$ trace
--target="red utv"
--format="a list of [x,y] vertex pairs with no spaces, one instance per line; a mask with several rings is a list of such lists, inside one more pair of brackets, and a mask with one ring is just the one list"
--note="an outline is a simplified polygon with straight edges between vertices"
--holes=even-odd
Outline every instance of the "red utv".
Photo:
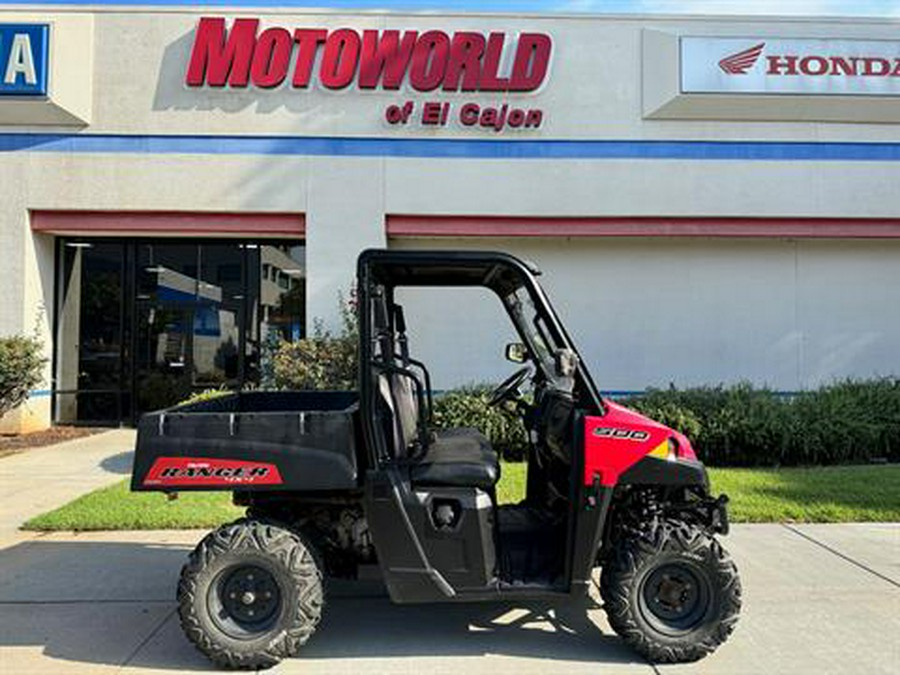
[[[684,662],[703,657],[728,638],[738,619],[741,589],[736,567],[714,536],[727,533],[726,498],[712,498],[705,469],[683,435],[601,397],[574,345],[536,280],[537,270],[510,255],[484,252],[401,252],[374,250],[363,252],[358,262],[359,392],[242,392],[146,415],[140,420],[132,490],[231,490],[236,504],[247,506],[247,517],[213,531],[197,547],[183,569],[178,588],[181,622],[189,639],[218,665],[240,668],[266,667],[298,652],[320,622],[324,575],[353,576],[361,565],[378,563],[392,601],[407,603],[545,599],[561,601],[587,593],[594,568],[600,566],[600,593],[612,627],[633,647],[654,662]],[[409,287],[485,287],[497,294],[522,342],[506,346],[506,357],[521,366],[491,394],[491,405],[515,402],[531,439],[527,460],[527,495],[519,505],[498,505],[494,491],[502,469],[496,449],[477,428],[436,429],[431,423],[432,395],[427,365],[415,359],[395,289]]]

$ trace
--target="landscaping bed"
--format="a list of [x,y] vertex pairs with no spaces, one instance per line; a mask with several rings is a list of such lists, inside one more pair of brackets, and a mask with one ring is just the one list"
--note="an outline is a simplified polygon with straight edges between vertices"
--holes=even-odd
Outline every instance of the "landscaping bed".
[[[900,465],[767,469],[712,468],[710,474],[714,493],[725,492],[731,497],[730,511],[733,522],[837,522],[900,521]],[[90,493],[55,510],[33,518],[22,529],[44,530],[209,529],[243,515],[243,509],[233,506],[228,492],[206,492],[182,493],[173,502],[160,493],[130,493],[127,480]],[[522,498],[525,488],[525,463],[507,463],[502,466],[502,477],[498,487],[498,500],[502,503],[515,503]]]
[[70,426],[54,426],[44,430],[14,435],[0,435],[0,457],[33,448],[50,445],[80,438],[107,431],[109,428],[80,427]]

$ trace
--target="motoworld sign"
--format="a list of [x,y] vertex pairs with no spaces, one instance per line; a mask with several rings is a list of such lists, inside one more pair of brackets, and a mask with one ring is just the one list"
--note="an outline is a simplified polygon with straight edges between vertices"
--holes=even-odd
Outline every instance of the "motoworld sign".
[[49,41],[49,26],[45,24],[0,24],[0,96],[47,96],[47,80]]
[[[186,86],[245,90],[252,87],[262,90],[288,87],[299,92],[313,88],[339,91],[354,87],[361,92],[377,90],[418,94],[464,92],[484,94],[525,94],[537,91],[546,81],[552,48],[552,38],[546,33],[524,32],[514,36],[503,32],[484,33],[468,31],[446,32],[442,30],[357,30],[272,26],[260,31],[259,19],[236,18],[229,27],[222,17],[204,17],[198,23],[185,76]],[[489,127],[499,131],[506,128],[535,128],[541,126],[543,110],[517,107],[505,97],[496,105],[423,98],[401,100],[383,110],[384,119],[391,125],[419,124],[445,127],[452,119],[464,127]]]
[[883,40],[743,38],[681,37],[680,42],[680,84],[682,93],[729,93],[900,96],[900,41]]

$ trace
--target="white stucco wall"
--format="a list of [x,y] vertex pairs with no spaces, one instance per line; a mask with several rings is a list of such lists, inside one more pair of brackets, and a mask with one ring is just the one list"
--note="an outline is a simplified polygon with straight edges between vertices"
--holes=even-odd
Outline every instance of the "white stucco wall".
[[[544,273],[540,280],[602,390],[635,391],[643,388],[729,383],[745,380],[784,391],[797,391],[844,377],[866,377],[900,373],[900,322],[893,308],[900,307],[900,242],[846,240],[600,239],[524,239],[503,243],[504,250],[536,262]],[[409,289],[402,297],[415,357],[433,364],[434,386],[444,388],[475,381],[500,379],[514,367],[502,359],[503,343],[514,340],[499,302],[487,292],[455,298],[447,290]],[[469,239],[392,241],[397,248],[484,248],[493,242]]]
[[[52,236],[31,234],[28,214],[35,210],[152,210],[298,213],[306,216],[308,318],[337,319],[337,294],[351,285],[360,249],[386,245],[385,219],[388,214],[520,216],[900,217],[900,162],[839,160],[571,159],[358,156],[221,150],[219,138],[272,137],[408,138],[572,140],[721,140],[896,143],[900,137],[894,124],[649,119],[642,116],[642,31],[744,35],[811,35],[895,39],[900,22],[690,18],[611,18],[406,14],[361,14],[267,10],[262,25],[464,30],[541,31],[553,36],[554,51],[547,81],[538,92],[527,94],[431,93],[342,90],[192,90],[182,84],[194,28],[200,16],[260,16],[259,10],[75,9],[0,11],[0,21],[43,20],[74,36],[79,25],[91,38],[66,58],[69,70],[92,73],[87,127],[35,126],[27,121],[0,127],[0,132],[198,138],[196,152],[139,142],[125,150],[111,143],[90,151],[57,143],[4,153],[0,168],[0,241],[6,281],[0,288],[0,333],[28,331],[41,311],[48,327],[52,317]],[[839,376],[896,373],[900,367],[891,347],[900,335],[898,260],[896,241],[670,240],[548,240],[495,239],[458,245],[504,249],[536,259],[546,270],[545,282],[606,390],[748,379],[792,391]],[[420,307],[425,319],[415,338],[433,358],[438,387],[505,374],[498,346],[482,347],[498,330],[487,309],[473,300],[471,315],[487,322],[484,329],[448,325],[442,310],[450,302]],[[383,120],[384,107],[406,99],[494,104],[505,99],[545,111],[541,129],[509,135],[482,129],[391,127]],[[445,355],[461,344],[471,359],[457,367]],[[457,245],[455,241],[392,241],[396,246]],[[38,418],[47,421],[50,409],[34,398]],[[599,310],[617,320],[593,320]]]

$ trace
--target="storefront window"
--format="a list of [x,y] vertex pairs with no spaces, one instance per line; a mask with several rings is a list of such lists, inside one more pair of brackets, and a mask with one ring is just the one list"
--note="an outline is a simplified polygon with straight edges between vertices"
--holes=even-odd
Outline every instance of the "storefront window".
[[123,350],[123,312],[124,246],[115,242],[70,241],[62,247],[58,285],[59,303],[57,317],[56,345],[57,353],[56,385],[59,390],[78,391],[83,395],[57,398],[55,414],[58,421],[69,422],[79,420],[104,422],[118,419],[118,402],[113,398],[121,386]]
[[192,346],[194,339],[194,325],[197,315],[199,248],[196,243],[135,243],[138,287],[135,305],[136,341],[134,354],[136,403],[140,412],[165,407],[181,400],[190,394],[192,387]]
[[201,271],[194,321],[193,359],[194,385],[207,387],[236,386],[240,379],[240,330],[245,301],[244,255],[246,251],[241,244],[208,244],[200,247]]
[[64,240],[59,243],[56,358],[54,417],[58,423],[113,423],[132,420],[144,412],[173,405],[197,390],[222,387],[233,389],[259,385],[260,358],[267,338],[277,341],[298,339],[304,334],[305,292],[305,258],[303,245],[203,240]]
[[267,265],[273,273],[268,280],[264,274],[261,281],[261,297],[260,302],[263,313],[262,326],[262,338],[265,339],[272,330],[285,340],[293,341],[304,337],[305,293],[305,249],[301,246],[291,246],[263,245],[261,249],[261,258],[264,269]]

